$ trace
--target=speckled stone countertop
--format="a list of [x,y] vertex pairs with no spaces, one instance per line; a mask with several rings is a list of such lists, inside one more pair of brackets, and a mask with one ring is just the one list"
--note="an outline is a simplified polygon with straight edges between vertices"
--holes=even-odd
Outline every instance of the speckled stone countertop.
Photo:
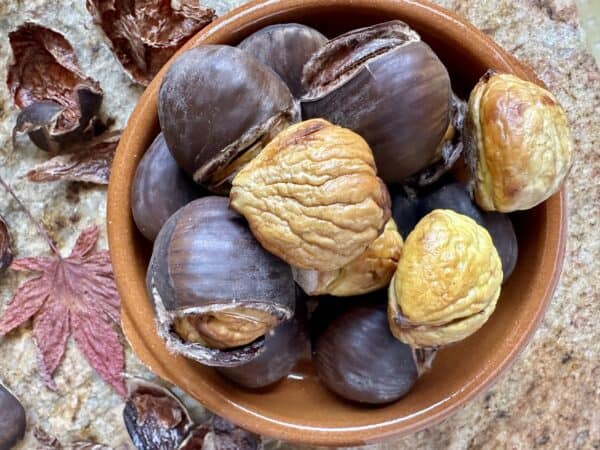
[[[490,390],[443,423],[395,442],[368,447],[375,449],[600,449],[600,233],[600,71],[585,47],[574,0],[438,0],[439,4],[465,17],[530,66],[558,97],[570,118],[576,143],[575,163],[567,183],[568,203],[568,240],[563,272],[558,288],[542,323],[531,342],[515,363]],[[26,405],[29,423],[26,437],[17,449],[31,449],[37,447],[31,431],[38,424],[67,443],[77,438],[89,438],[113,447],[129,441],[121,419],[123,405],[120,398],[95,375],[72,342],[68,346],[64,361],[56,376],[59,393],[50,392],[42,384],[36,371],[36,357],[29,324],[0,339],[0,377]],[[0,85],[0,175],[13,184],[17,193],[30,207],[33,214],[42,220],[63,251],[68,251],[78,233],[87,225],[95,223],[105,228],[105,189],[64,183],[33,185],[21,177],[27,168],[48,158],[22,137],[13,149],[11,133],[17,114],[3,81]],[[84,72],[98,80],[105,91],[104,112],[123,127],[142,90],[128,80],[93,26],[83,0],[0,0],[0,66],[6,68],[9,56],[7,33],[23,22],[30,20],[49,26],[65,34],[77,51]],[[19,256],[45,253],[45,245],[23,215],[4,194],[0,194],[0,210],[13,230],[14,249]],[[0,312],[4,309],[22,278],[9,272],[0,281]],[[127,349],[127,371],[132,374],[152,377],[131,352]],[[205,0],[221,13],[243,2],[238,0]],[[299,449],[296,445],[269,441],[266,448]],[[204,414],[203,409],[187,398],[198,416]],[[100,246],[106,245],[103,235]]]

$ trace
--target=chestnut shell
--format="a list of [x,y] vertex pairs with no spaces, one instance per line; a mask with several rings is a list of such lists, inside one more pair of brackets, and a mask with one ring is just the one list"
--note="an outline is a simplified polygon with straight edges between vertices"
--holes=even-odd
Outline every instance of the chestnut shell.
[[193,201],[179,210],[167,220],[155,241],[146,281],[148,293],[156,313],[158,333],[164,339],[171,350],[207,365],[223,367],[238,365],[248,361],[264,350],[264,336],[244,346],[221,350],[183,341],[170,327],[176,318],[192,313],[199,314],[222,310],[231,307],[243,307],[265,311],[280,322],[293,317],[295,301],[295,288],[290,267],[282,261],[264,250],[252,235],[243,217],[228,208],[228,200],[223,197],[208,196]]
[[303,118],[322,117],[331,122],[353,130],[365,138],[373,150],[380,177],[388,183],[397,183],[428,166],[436,157],[436,151],[449,125],[452,94],[448,72],[443,64],[427,44],[421,41],[417,34],[401,21],[392,21],[355,30],[332,39],[316,53],[305,65],[303,79],[307,92],[301,103]]
[[155,139],[146,152],[138,165],[132,184],[131,198],[133,218],[140,232],[150,241],[154,241],[160,229],[169,217],[180,208],[194,199],[203,195],[202,189],[189,178],[179,167],[169,151],[162,132]]
[[268,26],[257,31],[246,38],[237,47],[250,53],[260,61],[274,70],[288,86],[293,96],[299,98],[305,91],[302,82],[302,73],[304,65],[314,53],[327,42],[327,38],[315,29],[301,24],[291,23],[287,24],[279,24]]
[[390,331],[385,306],[370,304],[363,304],[351,307],[331,322],[316,340],[313,359],[314,364],[321,381],[331,390],[342,397],[357,402],[371,404],[383,404],[397,400],[408,392],[418,378],[418,371],[414,359],[412,349],[394,338]]

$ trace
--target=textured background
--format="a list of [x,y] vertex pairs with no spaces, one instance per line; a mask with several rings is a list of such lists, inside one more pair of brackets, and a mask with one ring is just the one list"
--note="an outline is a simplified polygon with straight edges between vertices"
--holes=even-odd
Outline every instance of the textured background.
[[[597,320],[600,315],[600,239],[598,235],[600,196],[600,74],[592,56],[587,52],[577,18],[575,2],[571,0],[441,0],[436,2],[462,15],[532,67],[563,104],[571,121],[576,142],[576,159],[567,186],[569,208],[567,249],[564,269],[558,289],[540,328],[527,348],[493,388],[441,424],[393,443],[371,447],[379,449],[482,449],[513,448],[600,449],[600,334]],[[78,438],[88,438],[114,446],[128,441],[121,419],[122,401],[92,371],[71,341],[56,379],[61,392],[53,393],[43,387],[36,372],[36,356],[29,325],[0,340],[0,376],[24,403],[28,413],[29,429],[20,449],[36,448],[31,429],[38,424],[65,442]],[[21,176],[29,167],[48,158],[22,137],[13,149],[10,137],[17,113],[3,81],[0,85],[0,173],[48,228],[65,253],[69,251],[78,233],[87,225],[95,223],[105,228],[105,189],[60,182],[38,185],[27,182]],[[104,113],[115,118],[119,127],[123,127],[142,90],[129,81],[93,26],[82,0],[0,0],[0,67],[6,68],[9,58],[7,33],[24,21],[31,20],[58,30],[73,44],[85,72],[100,82],[105,92]],[[21,256],[43,254],[48,251],[24,215],[0,192],[0,210],[12,228],[15,252]],[[0,312],[4,308],[21,279],[10,272],[0,280]],[[128,349],[127,372],[136,375],[151,376]],[[221,13],[243,2],[238,0],[205,0]],[[270,441],[268,448],[296,449],[300,446]],[[106,246],[104,236],[99,246]]]

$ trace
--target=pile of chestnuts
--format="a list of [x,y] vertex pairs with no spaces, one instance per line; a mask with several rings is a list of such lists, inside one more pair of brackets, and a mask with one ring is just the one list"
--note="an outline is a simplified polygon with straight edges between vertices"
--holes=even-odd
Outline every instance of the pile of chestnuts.
[[502,287],[517,265],[518,241],[508,213],[534,207],[559,190],[570,168],[573,146],[566,116],[555,97],[544,88],[511,75],[487,71],[464,102],[454,93],[448,71],[433,50],[407,24],[396,20],[358,29],[330,39],[304,24],[280,24],[260,29],[236,46],[202,44],[181,54],[166,71],[160,88],[158,108],[161,132],[140,161],[131,190],[133,217],[141,233],[155,244],[147,273],[147,290],[155,311],[157,331],[171,351],[216,368],[221,375],[246,388],[262,388],[285,378],[309,354],[322,383],[339,396],[361,403],[378,404],[395,401],[404,395],[434,360],[436,350],[475,334],[494,312]]

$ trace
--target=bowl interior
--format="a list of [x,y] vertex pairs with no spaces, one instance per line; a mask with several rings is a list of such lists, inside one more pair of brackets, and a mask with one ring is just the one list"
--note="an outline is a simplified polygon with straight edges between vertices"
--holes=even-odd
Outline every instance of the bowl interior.
[[[293,441],[327,445],[348,445],[372,442],[416,430],[443,418],[492,382],[525,344],[541,317],[558,278],[564,243],[564,213],[562,194],[557,194],[539,207],[513,216],[520,247],[519,263],[509,282],[504,285],[497,309],[485,326],[473,336],[440,352],[431,371],[422,377],[408,395],[393,404],[377,408],[360,406],[340,399],[325,389],[318,381],[309,360],[302,361],[289,377],[271,388],[255,391],[240,388],[221,377],[214,370],[169,353],[155,333],[152,311],[145,292],[144,277],[152,246],[136,230],[130,213],[129,190],[137,162],[158,131],[156,100],[162,71],[146,91],[131,118],[117,151],[109,191],[108,225],[110,246],[116,278],[121,296],[124,332],[137,354],[152,370],[181,387],[213,411],[255,432]],[[266,1],[248,5],[226,16],[194,38],[187,46],[202,42],[235,44],[255,30],[272,23],[298,22],[313,26],[330,37],[354,28],[396,18],[404,20],[417,30],[448,67],[455,91],[464,98],[484,71],[491,67],[537,81],[533,74],[472,27],[439,8],[414,2],[382,1],[293,1]]]

